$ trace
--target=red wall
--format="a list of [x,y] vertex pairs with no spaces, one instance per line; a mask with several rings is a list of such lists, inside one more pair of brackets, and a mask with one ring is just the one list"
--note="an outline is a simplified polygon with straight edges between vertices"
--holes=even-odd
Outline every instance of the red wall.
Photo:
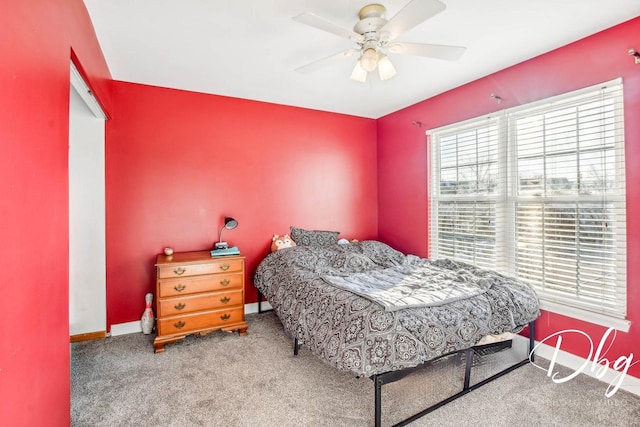
[[68,426],[70,421],[70,400],[68,286],[68,178],[69,64],[72,48],[94,89],[108,109],[110,105],[109,83],[110,76],[82,0],[3,1],[0,16],[0,142],[2,149],[0,160],[0,239],[3,250],[2,261],[3,275],[2,288],[3,302],[0,316],[0,423],[9,426]]
[[232,245],[236,245],[246,257],[247,276],[246,291],[248,303],[258,301],[251,279],[258,263],[269,252],[272,235],[288,233],[290,225],[306,228],[335,230],[350,238],[364,239],[377,237],[376,125],[374,120],[271,104],[114,81],[112,119],[107,124],[106,175],[107,217],[107,325],[139,320],[144,308],[145,292],[155,292],[155,257],[167,245],[178,251],[209,250],[217,239],[225,214],[239,221],[237,229],[225,231],[223,237]]
[[[272,233],[287,233],[289,225],[340,230],[346,237],[382,239],[405,251],[426,255],[426,164],[424,130],[493,111],[497,108],[489,93],[498,93],[505,108],[621,76],[625,79],[628,169],[629,316],[633,323],[630,333],[619,335],[609,353],[616,355],[637,350],[640,289],[632,267],[639,264],[640,169],[631,167],[640,157],[640,69],[625,52],[631,47],[638,49],[639,19],[436,97],[376,121],[328,113],[117,82],[112,95],[110,75],[82,0],[4,1],[0,18],[0,145],[0,237],[4,249],[3,308],[0,312],[0,419],[5,426],[69,425],[68,233],[68,150],[69,58],[74,57],[106,110],[113,118],[107,126],[107,239],[109,325],[139,319],[144,293],[153,289],[153,259],[164,246],[171,245],[178,250],[208,249],[216,238],[223,215],[234,215],[241,225],[224,236],[247,255],[248,279],[267,250]],[[597,338],[605,329],[546,312],[539,322],[538,339],[561,328],[577,327]],[[247,288],[249,301],[255,301],[255,292],[249,281]],[[411,125],[412,120],[422,121],[422,128]],[[631,370],[639,377],[639,364]]]
[[[563,93],[619,77],[623,78],[625,102],[625,118],[627,197],[628,301],[628,318],[632,323],[629,333],[618,333],[608,355],[612,359],[634,353],[636,362],[640,357],[640,277],[635,270],[640,263],[640,169],[636,166],[640,159],[640,69],[627,54],[629,47],[640,49],[640,17],[559,49],[478,80],[379,119],[378,126],[379,238],[403,251],[428,256],[427,159],[426,130]],[[572,328],[584,331],[598,344],[606,328],[544,311],[537,323],[536,339],[542,339],[555,332]],[[584,341],[571,343],[567,339],[561,348],[582,357],[586,357]],[[629,370],[634,377],[640,377],[640,363]],[[489,96],[494,92],[504,100],[500,106]],[[412,121],[422,121],[422,128],[412,125]]]

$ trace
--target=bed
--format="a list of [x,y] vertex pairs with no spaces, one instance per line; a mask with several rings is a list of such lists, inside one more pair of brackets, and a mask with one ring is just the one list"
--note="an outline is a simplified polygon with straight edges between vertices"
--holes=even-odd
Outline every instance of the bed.
[[[411,370],[439,357],[471,349],[487,337],[520,332],[526,325],[533,329],[533,322],[539,315],[539,303],[534,291],[526,284],[495,272],[479,269],[471,265],[446,259],[430,260],[404,254],[377,240],[343,244],[311,244],[282,249],[270,254],[259,264],[254,277],[254,283],[260,294],[264,295],[282,323],[287,334],[295,338],[294,351],[302,344],[323,361],[337,369],[373,379],[376,387],[376,425],[380,424],[380,387],[385,383],[395,381]],[[465,393],[473,388],[465,377]],[[533,333],[530,329],[530,349],[533,344]]]

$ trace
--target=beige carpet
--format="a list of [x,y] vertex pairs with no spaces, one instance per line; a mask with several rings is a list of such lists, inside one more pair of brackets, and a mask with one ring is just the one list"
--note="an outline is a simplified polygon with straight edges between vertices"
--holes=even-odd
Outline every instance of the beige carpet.
[[[152,336],[135,334],[72,344],[72,426],[373,426],[373,382],[367,378],[356,378],[326,365],[302,346],[298,356],[292,356],[292,342],[283,334],[281,325],[274,313],[247,316],[250,324],[247,337],[219,331],[203,337],[191,336],[183,341],[167,347],[165,353],[153,354]],[[607,385],[584,375],[562,384],[553,384],[541,369],[527,365],[427,415],[411,426],[640,426],[640,397],[621,391],[611,398],[604,397]],[[424,407],[460,390],[462,380],[461,360],[454,356],[436,363],[430,368],[383,387],[383,425],[391,425],[419,411]],[[492,374],[504,364],[522,357],[508,350],[497,354],[474,358],[477,370],[472,383]]]

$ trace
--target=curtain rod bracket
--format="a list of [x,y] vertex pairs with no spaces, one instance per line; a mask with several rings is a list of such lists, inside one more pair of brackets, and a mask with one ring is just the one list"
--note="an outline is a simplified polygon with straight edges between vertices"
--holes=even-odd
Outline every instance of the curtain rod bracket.
[[640,53],[635,51],[632,47],[631,49],[627,50],[629,55],[634,57],[635,63],[636,64],[640,64]]

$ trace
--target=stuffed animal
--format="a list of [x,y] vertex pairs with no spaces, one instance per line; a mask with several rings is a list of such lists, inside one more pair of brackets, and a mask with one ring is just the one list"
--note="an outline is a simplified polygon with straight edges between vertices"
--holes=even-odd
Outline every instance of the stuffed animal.
[[273,239],[272,237],[271,252],[275,252],[281,249],[296,246],[296,243],[292,240],[288,234],[281,236],[274,234]]

